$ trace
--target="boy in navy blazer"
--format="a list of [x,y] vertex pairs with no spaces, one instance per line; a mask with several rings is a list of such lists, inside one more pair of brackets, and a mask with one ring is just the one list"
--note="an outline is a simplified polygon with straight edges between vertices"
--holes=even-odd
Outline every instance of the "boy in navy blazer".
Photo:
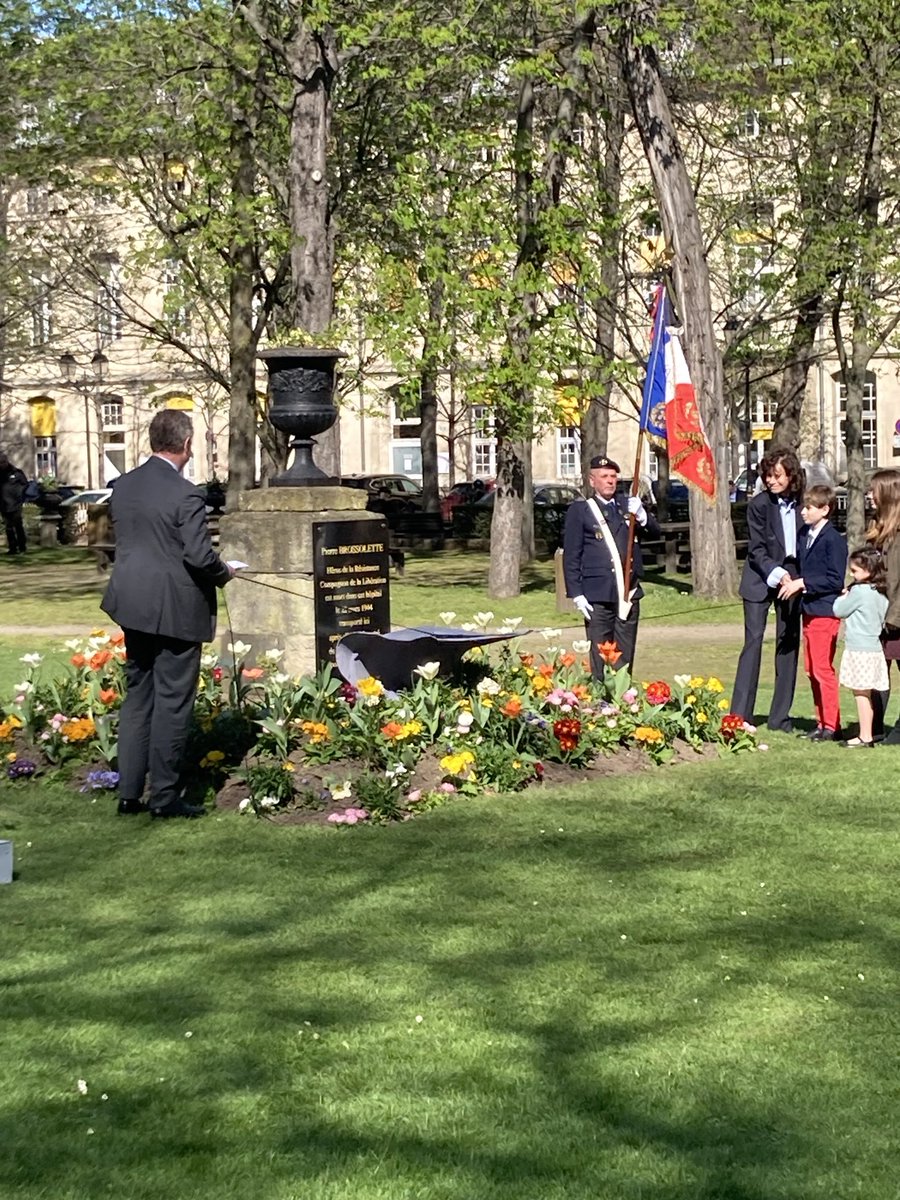
[[787,598],[800,592],[806,673],[810,680],[818,726],[808,737],[813,741],[833,741],[840,731],[839,688],[833,664],[841,620],[833,615],[833,602],[844,590],[848,555],[846,541],[830,522],[835,500],[834,489],[823,485],[815,485],[806,490],[801,512],[805,523],[798,533],[798,579],[783,579],[779,594]]

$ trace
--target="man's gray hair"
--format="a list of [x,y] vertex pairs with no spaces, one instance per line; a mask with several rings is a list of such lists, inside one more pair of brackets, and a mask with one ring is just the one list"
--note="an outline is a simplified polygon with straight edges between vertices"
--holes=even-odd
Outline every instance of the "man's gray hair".
[[193,427],[191,418],[185,411],[177,409],[162,409],[153,416],[149,428],[149,439],[152,452],[177,453],[181,451],[187,438],[193,434]]

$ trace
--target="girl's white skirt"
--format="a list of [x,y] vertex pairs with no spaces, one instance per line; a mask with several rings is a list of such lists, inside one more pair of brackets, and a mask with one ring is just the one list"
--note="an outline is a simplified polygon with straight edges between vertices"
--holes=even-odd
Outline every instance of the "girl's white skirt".
[[841,660],[839,676],[840,684],[850,689],[860,691],[867,690],[886,691],[889,685],[887,664],[882,650],[874,651],[845,650]]

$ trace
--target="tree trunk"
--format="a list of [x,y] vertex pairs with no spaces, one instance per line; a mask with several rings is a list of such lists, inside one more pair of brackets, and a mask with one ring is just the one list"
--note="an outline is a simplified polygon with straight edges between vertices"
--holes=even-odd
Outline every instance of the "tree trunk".
[[523,504],[525,492],[525,471],[524,441],[508,436],[504,429],[497,428],[497,475],[491,527],[491,547],[487,594],[493,598],[512,598],[520,595],[520,569]]
[[590,402],[582,419],[580,451],[583,482],[587,478],[590,460],[594,455],[607,453],[613,373],[612,365],[616,358],[615,339],[621,241],[620,197],[621,193],[621,153],[624,140],[625,110],[620,65],[617,55],[607,51],[605,63],[606,77],[591,97],[593,113],[603,113],[605,152],[601,160],[598,148],[595,164],[595,190],[601,214],[600,247],[600,290],[592,301],[593,322],[593,361],[590,372]]
[[440,508],[438,477],[437,417],[438,411],[438,374],[437,359],[433,346],[433,333],[439,330],[444,319],[443,288],[439,280],[429,285],[429,307],[428,330],[423,340],[420,379],[420,440],[422,460],[422,482],[425,512],[438,512]]
[[228,476],[229,480],[229,497],[233,500],[239,492],[252,488],[256,481],[256,442],[258,411],[256,388],[256,354],[259,335],[254,326],[253,297],[255,263],[253,206],[255,202],[255,167],[253,153],[253,135],[245,120],[235,118],[230,133],[232,153],[237,164],[230,197],[234,232],[229,252],[229,351],[230,375]]
[[694,593],[712,600],[733,595],[736,587],[736,560],[728,490],[727,440],[725,434],[722,365],[713,327],[708,266],[694,195],[675,129],[656,54],[647,32],[655,25],[659,0],[643,0],[623,6],[622,50],[624,75],[636,123],[653,180],[668,244],[673,254],[674,276],[685,333],[685,351],[708,441],[714,453],[718,484],[714,503],[691,496],[691,531]]
[[796,450],[800,445],[800,423],[810,367],[815,359],[815,344],[817,332],[823,317],[823,297],[819,294],[806,297],[799,305],[782,375],[772,438],[773,445],[789,446]]

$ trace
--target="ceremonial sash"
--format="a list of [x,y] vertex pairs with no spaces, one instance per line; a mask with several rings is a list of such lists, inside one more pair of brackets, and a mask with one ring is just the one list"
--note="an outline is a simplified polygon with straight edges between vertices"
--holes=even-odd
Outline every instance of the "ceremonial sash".
[[631,589],[627,598],[624,577],[623,566],[619,549],[605,516],[596,501],[592,498],[587,503],[598,525],[611,557],[616,581],[618,597],[618,615],[621,620],[626,620],[630,613],[632,606],[631,596],[636,589]]

